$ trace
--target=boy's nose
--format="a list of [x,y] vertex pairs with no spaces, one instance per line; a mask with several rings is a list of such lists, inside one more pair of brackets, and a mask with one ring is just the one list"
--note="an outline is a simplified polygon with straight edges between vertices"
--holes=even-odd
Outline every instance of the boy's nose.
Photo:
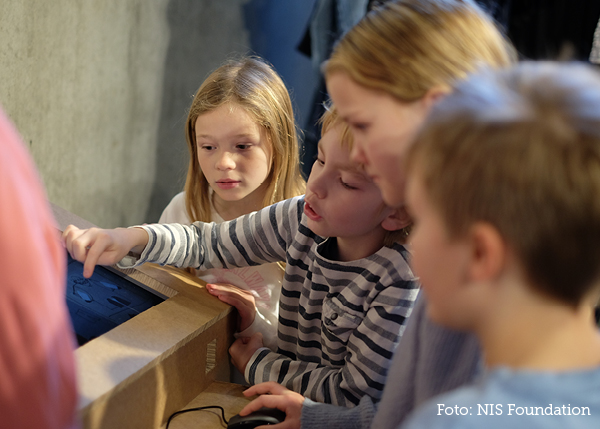
[[326,189],[324,185],[324,181],[321,175],[313,170],[310,175],[307,182],[307,189],[317,197],[321,199],[325,197],[326,193]]
[[230,170],[235,168],[235,162],[231,153],[227,152],[225,152],[222,154],[217,158],[216,167],[219,170]]

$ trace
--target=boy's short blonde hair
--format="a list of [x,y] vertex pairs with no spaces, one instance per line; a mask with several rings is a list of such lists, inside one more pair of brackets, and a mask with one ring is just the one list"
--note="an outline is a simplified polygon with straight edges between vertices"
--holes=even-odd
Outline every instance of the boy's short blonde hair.
[[[354,142],[353,136],[347,123],[341,119],[335,106],[330,100],[324,104],[325,110],[319,121],[321,128],[321,137],[330,129],[338,125],[342,127],[340,130],[341,139],[340,144],[343,148],[349,152],[352,151]],[[386,231],[384,239],[384,246],[391,247],[396,243],[405,244],[408,234],[408,229],[400,229],[402,230],[390,231]],[[387,206],[382,202],[382,210]]]
[[321,137],[330,129],[335,126],[340,125],[341,127],[341,145],[350,152],[353,150],[354,140],[348,124],[342,120],[334,104],[329,100],[324,103],[324,112],[318,122],[321,127]]
[[511,64],[517,58],[513,47],[501,33],[491,18],[484,13],[472,0],[398,0],[387,2],[370,12],[337,43],[330,58],[323,67],[326,76],[338,71],[346,73],[361,86],[375,90],[381,90],[404,102],[411,102],[421,98],[433,87],[452,88],[457,82],[480,67],[485,66],[497,68]]
[[523,63],[509,71],[480,74],[459,85],[454,92],[435,107],[407,157],[408,173],[416,175],[422,181],[429,199],[442,216],[451,238],[464,237],[475,222],[485,222],[494,226],[518,256],[531,285],[537,291],[573,306],[580,304],[592,286],[600,277],[600,76],[597,71],[580,64]]

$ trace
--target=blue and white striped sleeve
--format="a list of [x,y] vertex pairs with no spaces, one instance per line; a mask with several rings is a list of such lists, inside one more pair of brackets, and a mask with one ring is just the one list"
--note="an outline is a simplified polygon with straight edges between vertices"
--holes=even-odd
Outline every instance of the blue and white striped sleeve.
[[136,266],[149,262],[180,267],[192,267],[204,270],[212,268],[228,268],[259,265],[263,263],[285,261],[287,247],[293,236],[294,228],[297,223],[300,196],[273,205],[230,221],[221,223],[210,223],[196,222],[191,225],[173,224],[156,224],[139,226],[149,233],[149,241],[139,259],[132,265],[120,264],[120,266]]

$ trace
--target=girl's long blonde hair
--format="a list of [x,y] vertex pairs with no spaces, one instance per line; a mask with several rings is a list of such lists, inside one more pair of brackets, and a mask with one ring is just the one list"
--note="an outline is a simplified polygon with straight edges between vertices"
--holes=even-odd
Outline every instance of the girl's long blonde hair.
[[233,103],[244,108],[265,131],[273,154],[271,170],[266,180],[269,184],[263,203],[264,207],[279,201],[303,194],[305,190],[305,183],[300,173],[298,139],[290,96],[280,76],[262,59],[253,56],[235,60],[230,60],[211,73],[202,84],[195,95],[187,118],[185,130],[190,157],[185,187],[185,196],[186,210],[190,221],[211,222],[210,186],[199,166],[196,139],[195,125],[198,116],[215,109],[227,103]]

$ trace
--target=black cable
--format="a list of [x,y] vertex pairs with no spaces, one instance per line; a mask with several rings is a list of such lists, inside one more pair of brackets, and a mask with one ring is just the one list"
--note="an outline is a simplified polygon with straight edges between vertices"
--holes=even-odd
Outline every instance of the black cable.
[[200,407],[188,409],[181,410],[174,413],[169,417],[167,421],[166,428],[164,429],[168,429],[170,423],[173,418],[178,415],[183,413],[208,409],[212,409],[216,408],[221,410],[222,418],[222,419],[227,426],[228,422],[225,416],[223,407],[219,406],[203,406],[205,407]]

